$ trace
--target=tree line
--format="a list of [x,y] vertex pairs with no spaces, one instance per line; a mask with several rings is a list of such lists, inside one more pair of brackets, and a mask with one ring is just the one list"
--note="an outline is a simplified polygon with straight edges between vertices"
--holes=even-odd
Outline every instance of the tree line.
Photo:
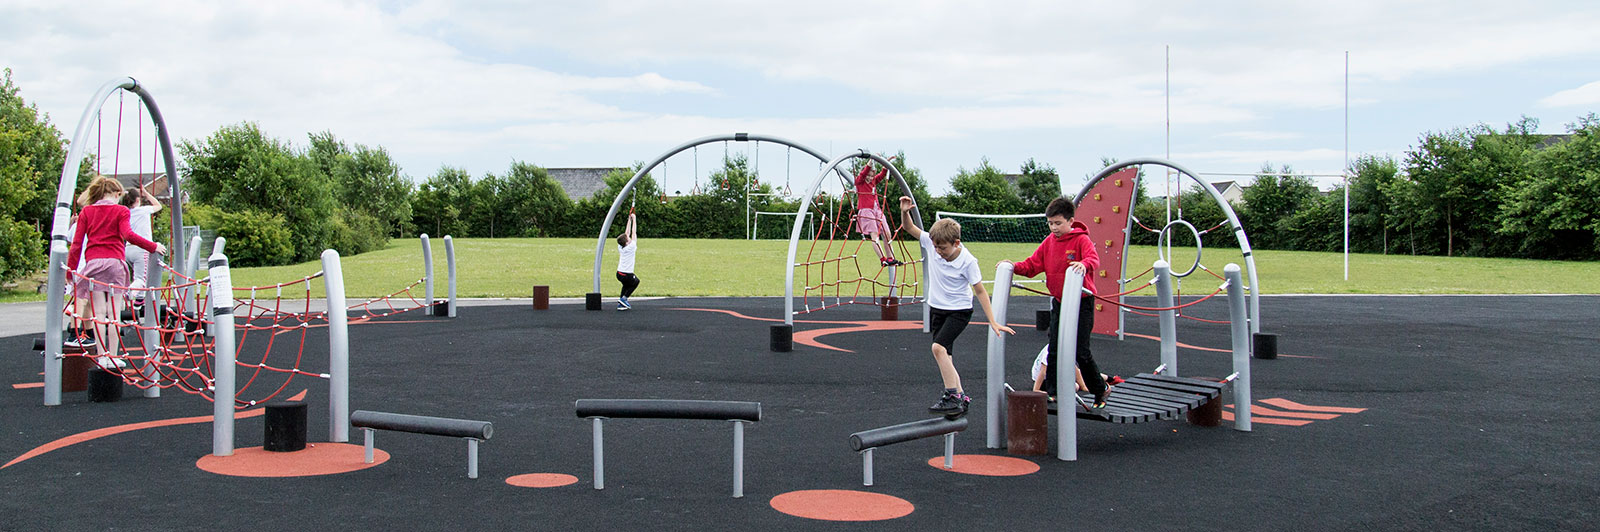
[[[230,259],[239,266],[274,265],[313,260],[327,247],[352,255],[385,246],[389,239],[424,233],[462,237],[593,237],[613,201],[642,163],[606,175],[603,188],[588,198],[571,199],[545,169],[523,160],[476,178],[463,169],[445,166],[415,184],[383,148],[345,142],[330,132],[310,134],[304,146],[266,135],[255,123],[226,125],[208,137],[179,142],[184,187],[190,194],[186,220],[228,238]],[[1567,136],[1536,135],[1537,122],[1527,118],[1498,131],[1482,125],[1424,134],[1402,157],[1366,155],[1354,161],[1350,182],[1351,248],[1354,252],[1583,260],[1600,259],[1600,119],[1591,113],[1567,126]],[[55,184],[67,152],[60,132],[20,97],[7,69],[0,90],[0,251],[0,283],[43,269]],[[746,238],[751,211],[794,212],[799,200],[773,195],[774,184],[762,181],[742,154],[726,155],[702,193],[669,198],[647,174],[635,187],[629,205],[642,217],[641,236],[677,238]],[[1255,176],[1234,208],[1256,249],[1335,251],[1343,248],[1343,184],[1326,193],[1288,167],[1268,167]],[[985,159],[951,177],[949,194],[932,196],[922,175],[901,152],[892,159],[917,199],[926,227],[938,210],[990,214],[1041,213],[1049,200],[1062,194],[1061,177],[1052,166],[1029,159],[1011,177]],[[1221,209],[1196,184],[1171,200],[1183,206],[1184,218],[1203,230],[1224,220]],[[1144,223],[1158,229],[1166,217],[1166,198],[1151,198],[1141,186],[1133,212]],[[1232,231],[1222,230],[1205,235],[1207,247],[1236,245]],[[788,225],[762,225],[760,238],[786,238]],[[1154,244],[1155,233],[1135,229],[1134,243]],[[80,166],[79,187],[93,174],[88,160]],[[892,192],[886,202],[891,219],[896,215]],[[831,221],[844,230],[847,216]]]

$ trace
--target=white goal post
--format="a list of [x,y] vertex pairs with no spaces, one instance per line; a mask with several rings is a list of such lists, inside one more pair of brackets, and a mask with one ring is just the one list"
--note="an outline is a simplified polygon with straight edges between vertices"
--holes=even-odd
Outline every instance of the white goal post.
[[[759,230],[762,215],[771,216],[789,217],[790,221],[798,214],[794,212],[774,212],[756,211],[750,237],[751,240],[763,239]],[[787,239],[789,235],[785,232],[792,228],[793,222],[781,220],[775,226],[769,222],[769,228],[774,227],[778,229],[769,229],[775,236],[765,239]],[[805,230],[800,239],[806,240],[813,239],[816,233],[816,227],[812,212],[809,211],[805,213]]]

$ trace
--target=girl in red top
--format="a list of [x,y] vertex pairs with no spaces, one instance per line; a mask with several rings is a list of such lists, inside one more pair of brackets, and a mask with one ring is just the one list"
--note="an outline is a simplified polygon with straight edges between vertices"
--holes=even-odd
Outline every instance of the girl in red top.
[[885,216],[879,205],[878,186],[884,179],[888,171],[887,167],[872,175],[873,166],[870,162],[859,170],[854,179],[854,184],[857,200],[856,224],[859,232],[872,240],[874,250],[880,258],[880,263],[885,266],[898,266],[904,263],[895,259],[887,241],[893,236]]
[[1013,265],[1014,274],[1030,278],[1042,272],[1046,275],[1046,284],[1052,296],[1051,326],[1048,349],[1048,361],[1042,387],[1048,393],[1055,396],[1056,368],[1060,367],[1056,341],[1058,324],[1064,290],[1079,290],[1079,287],[1063,287],[1066,272],[1071,269],[1083,275],[1082,289],[1088,292],[1081,297],[1076,344],[1077,348],[1076,361],[1087,389],[1095,395],[1094,408],[1102,408],[1109,390],[1101,373],[1090,352],[1090,334],[1093,328],[1094,290],[1092,274],[1099,268],[1098,255],[1085,224],[1074,220],[1075,206],[1069,198],[1059,197],[1050,202],[1045,212],[1051,233],[1044,240],[1030,257]]
[[125,246],[130,243],[151,252],[166,255],[166,247],[136,234],[130,226],[130,210],[118,203],[125,191],[117,180],[97,175],[83,194],[93,202],[81,210],[69,250],[68,267],[83,277],[74,283],[75,294],[79,301],[88,299],[91,312],[97,320],[95,331],[100,340],[96,344],[102,367],[113,367],[105,357],[108,352],[118,352],[120,338],[114,322],[120,314],[121,300],[128,282],[127,264],[124,259]]

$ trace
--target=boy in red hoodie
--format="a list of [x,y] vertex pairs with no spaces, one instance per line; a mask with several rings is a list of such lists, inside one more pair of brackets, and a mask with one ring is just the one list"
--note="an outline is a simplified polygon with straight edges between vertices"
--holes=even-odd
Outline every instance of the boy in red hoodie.
[[1087,226],[1074,220],[1075,206],[1070,198],[1058,197],[1050,202],[1045,211],[1051,234],[1047,236],[1030,257],[1013,265],[1014,274],[1031,278],[1042,272],[1046,277],[1046,284],[1052,296],[1052,303],[1048,349],[1049,359],[1043,384],[1044,391],[1055,397],[1056,369],[1060,367],[1057,347],[1058,327],[1066,272],[1070,268],[1084,275],[1082,289],[1090,292],[1081,297],[1076,343],[1077,347],[1076,360],[1087,388],[1095,397],[1094,408],[1103,408],[1109,390],[1090,352],[1090,335],[1093,328],[1093,280],[1090,274],[1099,268],[1098,254],[1088,235]]

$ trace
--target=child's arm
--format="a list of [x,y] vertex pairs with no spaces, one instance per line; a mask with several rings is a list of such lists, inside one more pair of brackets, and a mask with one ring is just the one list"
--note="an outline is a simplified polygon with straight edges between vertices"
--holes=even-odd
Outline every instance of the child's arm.
[[972,289],[992,329],[998,337],[1002,331],[1003,332],[1014,335],[1016,331],[1002,323],[997,322],[994,318],[988,294],[981,281],[972,285]]
[[626,230],[630,244],[634,243],[637,239],[637,225],[635,213],[630,212],[629,215],[628,222]]
[[[145,188],[140,188],[139,191],[146,204],[153,207],[152,214],[160,212],[162,207],[158,199]],[[147,188],[150,185],[146,185]]]
[[920,240],[922,232],[912,220],[911,210],[915,207],[914,201],[911,197],[901,196],[899,201],[902,214],[902,228],[911,238]]

